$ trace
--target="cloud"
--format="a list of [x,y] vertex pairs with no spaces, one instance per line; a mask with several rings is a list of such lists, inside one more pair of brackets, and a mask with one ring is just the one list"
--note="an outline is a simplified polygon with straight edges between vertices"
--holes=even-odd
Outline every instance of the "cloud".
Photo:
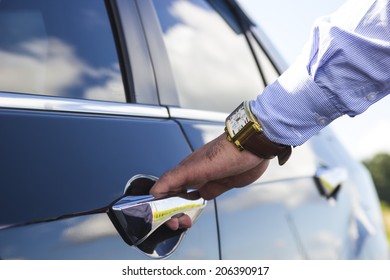
[[195,5],[186,1],[176,1],[170,10],[171,15],[177,20],[176,24],[169,28],[164,36],[179,92],[185,93],[179,95],[182,103],[185,107],[203,109],[215,109],[223,111],[230,111],[236,107],[241,100],[254,98],[262,89],[260,76],[246,42],[244,35],[235,33],[217,13]]
[[76,243],[83,243],[103,238],[106,237],[115,236],[119,235],[106,214],[97,214],[99,215],[94,215],[90,217],[75,225],[68,228],[63,232],[62,237],[66,240]]
[[[123,85],[118,64],[113,64],[108,67],[96,68],[90,66],[79,57],[71,46],[60,39],[54,38],[47,39],[33,39],[24,42],[15,47],[13,51],[0,50],[0,82],[2,91],[50,95],[62,96],[66,97],[70,89],[76,86],[83,87],[83,98],[102,100],[110,91],[111,101],[124,101]],[[87,79],[92,79],[95,83],[87,82]],[[104,85],[96,84],[100,83],[104,81]]]
[[307,248],[310,248],[309,258],[320,259],[336,259],[340,258],[340,253],[342,250],[343,241],[340,238],[340,236],[335,235],[332,231],[320,230],[314,234],[310,235],[310,236],[307,240],[303,240]]

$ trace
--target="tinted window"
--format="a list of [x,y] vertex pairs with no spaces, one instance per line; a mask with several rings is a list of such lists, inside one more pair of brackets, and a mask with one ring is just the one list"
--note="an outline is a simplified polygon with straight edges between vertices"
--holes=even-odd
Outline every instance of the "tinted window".
[[112,33],[104,1],[88,0],[2,0],[0,6],[0,91],[15,92],[112,101],[125,101],[125,95]]
[[265,81],[267,85],[270,84],[276,80],[279,76],[279,74],[275,67],[262,48],[256,43],[258,42],[253,42],[253,48],[256,56],[259,62]]
[[186,1],[182,0],[153,0],[162,27],[164,39],[168,53],[176,83],[181,106],[185,108],[214,110],[228,112],[232,111],[242,100],[255,98],[263,89],[260,75],[245,37],[238,25],[230,15],[221,17],[208,2],[201,0]]

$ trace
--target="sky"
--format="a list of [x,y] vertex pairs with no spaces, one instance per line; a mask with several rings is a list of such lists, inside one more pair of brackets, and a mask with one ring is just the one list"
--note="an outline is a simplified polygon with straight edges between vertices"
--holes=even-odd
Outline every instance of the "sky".
[[[316,18],[330,14],[345,2],[345,0],[262,0],[237,0],[253,21],[256,22],[267,35],[277,49],[288,63],[292,64],[310,35],[312,26]],[[390,97],[388,96],[383,99],[372,106],[364,113],[353,118],[346,116],[340,118],[334,121],[330,126],[353,157],[359,160],[368,159],[378,153],[383,152],[390,153]]]

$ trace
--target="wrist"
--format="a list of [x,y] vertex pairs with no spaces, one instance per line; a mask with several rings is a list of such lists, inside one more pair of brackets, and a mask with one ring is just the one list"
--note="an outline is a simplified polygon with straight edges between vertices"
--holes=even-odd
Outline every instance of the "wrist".
[[237,148],[240,151],[246,150],[263,159],[271,159],[278,156],[279,165],[283,165],[288,160],[291,154],[291,146],[281,144],[273,142],[266,137],[261,126],[256,117],[251,111],[250,105],[248,101],[245,101],[237,107],[227,118],[225,124],[226,124],[225,131],[227,140],[233,143]]

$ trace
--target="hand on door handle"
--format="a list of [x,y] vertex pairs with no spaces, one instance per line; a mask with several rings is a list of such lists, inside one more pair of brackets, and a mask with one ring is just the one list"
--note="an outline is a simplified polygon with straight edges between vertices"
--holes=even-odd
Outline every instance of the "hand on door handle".
[[174,251],[183,237],[185,232],[198,218],[207,202],[201,197],[197,191],[193,191],[177,196],[157,199],[152,195],[139,195],[142,191],[148,193],[150,188],[155,183],[155,177],[143,175],[132,179],[133,184],[129,185],[125,192],[125,196],[110,207],[108,213],[113,223],[125,242],[132,246],[136,246],[143,252],[149,256],[158,258],[165,257]]

